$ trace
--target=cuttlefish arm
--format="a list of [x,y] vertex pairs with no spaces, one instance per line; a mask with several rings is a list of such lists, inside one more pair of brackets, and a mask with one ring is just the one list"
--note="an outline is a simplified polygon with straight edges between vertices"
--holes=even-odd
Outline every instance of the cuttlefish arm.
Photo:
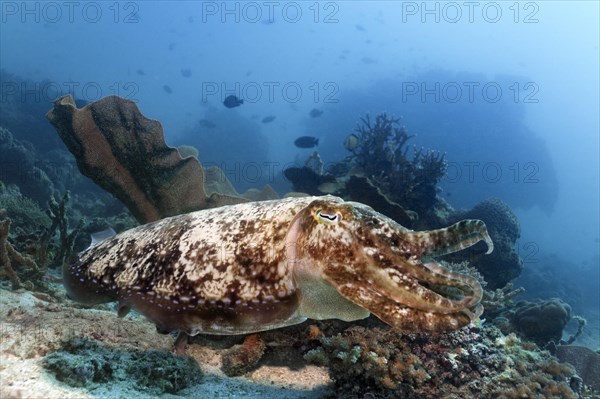
[[[489,254],[493,247],[484,222],[477,220],[464,220],[444,229],[420,232],[411,231],[362,204],[322,202],[317,201],[298,215],[291,230],[295,237],[295,270],[297,274],[327,281],[343,298],[368,310],[395,328],[408,332],[441,332],[457,329],[476,319],[483,312],[480,304],[483,289],[474,278],[448,270],[433,260],[432,256],[454,252],[467,247],[481,240],[487,241]],[[317,319],[323,313],[315,300],[312,308],[303,311]]]
[[63,269],[63,279],[68,294],[72,299],[89,304],[117,301],[120,316],[133,308],[155,323],[160,332],[178,331],[188,334],[241,334],[272,329],[302,322],[307,318],[320,319],[336,318],[349,321],[363,318],[372,313],[398,330],[427,332],[448,331],[466,325],[480,314],[481,287],[473,278],[450,271],[435,262],[434,256],[459,250],[482,240],[492,245],[483,222],[474,220],[463,221],[444,229],[422,232],[411,231],[362,204],[345,202],[338,197],[325,196],[247,203],[200,211],[168,218],[132,229],[99,243],[82,254],[78,262]]

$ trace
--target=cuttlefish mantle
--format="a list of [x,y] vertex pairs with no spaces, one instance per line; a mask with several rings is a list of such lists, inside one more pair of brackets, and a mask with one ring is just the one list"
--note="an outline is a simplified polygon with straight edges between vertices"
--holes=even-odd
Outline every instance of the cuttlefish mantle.
[[471,277],[450,271],[436,262],[433,257],[463,249],[485,239],[490,253],[494,248],[484,223],[479,220],[464,220],[446,228],[428,231],[414,231],[407,229],[363,204],[344,201],[338,197],[324,196],[247,203],[199,211],[167,218],[129,230],[103,241],[84,252],[77,263],[63,268],[64,284],[71,299],[88,304],[118,301],[120,315],[132,308],[150,319],[161,332],[177,331],[189,334],[240,334],[267,330],[299,323],[309,318],[318,320],[334,318],[350,321],[367,317],[371,312],[394,328],[406,332],[445,332],[465,326],[481,314],[482,287]]

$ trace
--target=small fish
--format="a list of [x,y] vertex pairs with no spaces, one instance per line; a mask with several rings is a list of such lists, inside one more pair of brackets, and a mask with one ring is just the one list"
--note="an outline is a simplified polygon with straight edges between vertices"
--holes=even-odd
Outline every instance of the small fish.
[[364,56],[366,57],[362,57],[361,62],[368,65],[377,63],[377,60],[374,59],[370,57]]
[[191,69],[187,68],[183,69],[181,71],[182,76],[188,78],[190,77],[192,73]]
[[216,124],[213,122],[209,120],[205,119],[202,119],[198,121],[198,124],[199,126],[211,129],[216,127]]
[[360,140],[358,136],[354,134],[349,134],[345,139],[343,143],[344,147],[348,150],[351,151],[355,149],[359,144]]
[[295,145],[300,148],[312,148],[319,145],[319,139],[311,136],[302,136],[298,138],[294,141]]
[[223,103],[225,107],[230,108],[238,107],[238,106],[242,105],[244,101],[243,99],[239,99],[237,96],[233,95],[228,95],[225,99]]
[[145,73],[142,69],[138,69],[136,72],[138,75],[143,76],[145,75]]
[[169,51],[173,51],[175,49],[176,45],[177,44],[173,42],[171,43],[170,43],[168,47]]
[[344,183],[335,181],[331,181],[333,182],[327,182],[320,184],[317,188],[319,191],[325,194],[331,194],[337,192],[338,192],[344,187]]
[[315,108],[311,110],[309,114],[312,118],[316,118],[322,115],[323,113],[324,112],[318,109]]
[[171,87],[167,85],[165,85],[164,84],[163,89],[166,93],[171,94],[173,91]]
[[262,123],[267,124],[265,123],[269,123],[275,120],[276,117],[274,116],[268,116],[262,119]]

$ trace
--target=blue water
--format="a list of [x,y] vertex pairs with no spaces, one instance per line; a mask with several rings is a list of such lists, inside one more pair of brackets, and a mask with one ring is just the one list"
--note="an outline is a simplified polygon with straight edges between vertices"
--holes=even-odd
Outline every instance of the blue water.
[[[599,10],[598,2],[391,2],[387,1],[309,2],[74,2],[1,2],[0,67],[15,77],[2,80],[2,102],[26,101],[48,111],[56,94],[72,93],[76,98],[90,102],[113,93],[136,101],[145,116],[162,121],[167,143],[196,145],[201,163],[219,165],[239,190],[271,184],[283,193],[291,187],[280,176],[285,167],[303,162],[311,150],[299,149],[292,142],[304,134],[320,138],[319,153],[327,165],[348,155],[342,144],[361,116],[383,112],[404,118],[402,122],[414,137],[411,144],[444,152],[450,168],[440,185],[447,201],[456,208],[468,208],[491,196],[506,201],[519,217],[522,233],[518,245],[526,267],[551,268],[585,292],[593,293],[581,306],[592,310],[597,305],[599,257]],[[225,108],[221,102],[232,93],[245,101],[237,108]],[[215,127],[198,129],[199,120],[209,120]],[[308,114],[315,108],[324,113],[315,119]],[[276,116],[269,124],[261,122],[266,116]],[[560,259],[542,265],[549,256]],[[535,296],[535,286],[526,288]]]

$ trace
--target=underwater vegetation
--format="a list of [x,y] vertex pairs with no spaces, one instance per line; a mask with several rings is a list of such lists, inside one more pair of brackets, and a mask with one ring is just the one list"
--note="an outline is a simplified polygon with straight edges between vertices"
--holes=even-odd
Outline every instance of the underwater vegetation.
[[[316,321],[252,334],[230,347],[213,345],[218,366],[225,375],[249,378],[271,362],[278,353],[293,354],[275,364],[295,369],[318,365],[329,373],[331,397],[480,398],[569,398],[598,397],[590,387],[598,388],[598,353],[574,345],[580,332],[563,341],[564,325],[575,319],[583,330],[585,323],[573,315],[570,305],[558,299],[514,302],[523,289],[513,289],[511,283],[521,272],[522,262],[514,248],[521,229],[513,211],[500,199],[489,199],[469,210],[455,210],[438,196],[438,186],[445,171],[445,157],[436,152],[412,150],[407,146],[410,136],[397,120],[383,114],[372,120],[366,116],[357,129],[358,142],[347,158],[325,172],[319,155],[314,153],[305,168],[323,181],[308,187],[371,205],[376,210],[329,197],[316,202],[296,192],[287,199],[268,202],[252,202],[279,197],[270,187],[239,194],[220,168],[199,163],[196,147],[174,149],[166,145],[160,123],[144,117],[132,102],[111,96],[80,109],[69,96],[58,99],[48,116],[84,173],[127,206],[104,207],[102,213],[86,214],[94,202],[78,205],[79,191],[33,200],[20,191],[20,181],[0,182],[0,291],[10,287],[0,311],[7,329],[0,329],[0,376],[20,361],[37,362],[54,382],[92,393],[126,384],[143,396],[183,392],[206,383],[204,359],[196,348],[212,338],[202,333],[178,346],[170,335],[159,335],[135,312],[124,317],[131,307],[153,320],[159,314],[162,333],[186,323],[188,312],[158,311],[158,307],[200,299],[177,292],[178,297],[164,296],[172,260],[187,254],[173,254],[167,242],[186,243],[185,232],[194,230],[194,211],[215,216],[206,239],[232,243],[232,249],[240,248],[248,237],[257,237],[256,222],[265,221],[268,228],[246,251],[231,251],[233,257],[260,252],[255,243],[280,241],[287,231],[277,227],[277,217],[285,212],[273,205],[300,204],[292,213],[300,231],[312,232],[296,237],[310,248],[310,263],[318,263],[325,252],[331,269],[320,276],[334,290],[302,310],[313,319],[339,311],[340,295],[358,304],[348,314],[366,316],[365,307],[392,327],[374,317],[348,322],[334,320]],[[145,299],[120,298],[119,319],[106,304],[92,308],[67,301],[57,269],[77,264],[73,255],[87,247],[87,234],[110,227],[128,232],[87,252],[103,258],[120,249],[136,254],[121,238],[151,233],[162,239],[148,253],[148,262],[128,269],[140,277],[157,264],[159,270],[151,278],[139,280]],[[384,279],[365,284],[380,256],[389,257],[389,264],[403,266],[402,273],[390,274],[388,284],[397,278],[416,278],[424,287],[397,291],[388,288]],[[56,336],[28,340],[26,335],[11,334],[11,329],[65,323],[86,327],[70,335],[56,327]],[[203,298],[214,325],[231,323],[227,308],[241,298]],[[335,249],[339,239],[324,234],[342,226],[362,245]],[[116,298],[109,288],[93,286],[91,278],[72,292],[91,298],[98,287],[111,299]],[[411,247],[403,256],[386,250],[396,242],[421,242],[422,253]],[[282,326],[254,318],[252,312],[245,311],[255,331]],[[429,259],[464,247],[463,256],[446,255],[438,266]],[[218,279],[215,271],[200,291],[210,293]],[[494,242],[494,252],[485,256],[486,246],[475,243],[482,238]],[[344,271],[349,256],[360,271]],[[209,255],[209,247],[196,246],[197,256]],[[243,263],[248,271],[254,270],[249,256]],[[391,234],[368,234],[373,227]],[[306,287],[321,287],[313,280],[306,280]],[[409,261],[427,255],[428,263]],[[444,306],[431,299],[432,294],[442,298]],[[270,275],[259,273],[263,286]],[[351,213],[362,223],[351,225]],[[464,218],[471,220],[441,230]],[[105,332],[106,327],[118,329],[113,335]],[[177,357],[167,351],[174,344]],[[485,309],[481,321],[479,301]],[[362,252],[367,246],[379,252]]]

